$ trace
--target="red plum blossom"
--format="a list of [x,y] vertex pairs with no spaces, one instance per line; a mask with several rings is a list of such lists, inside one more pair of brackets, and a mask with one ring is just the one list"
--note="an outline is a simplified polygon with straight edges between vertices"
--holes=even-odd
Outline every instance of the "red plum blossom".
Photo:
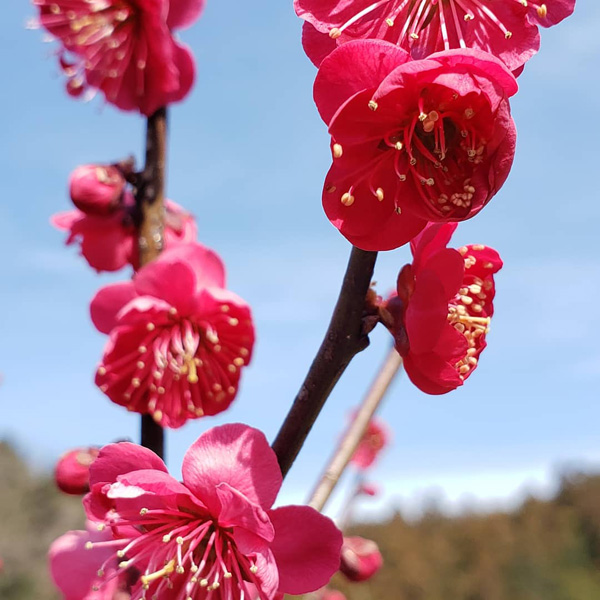
[[440,51],[461,48],[473,48],[488,52],[500,58],[512,70],[518,69],[538,51],[540,44],[539,26],[547,27],[557,24],[573,12],[575,0],[548,0],[544,3],[527,0],[293,0],[297,15],[306,20],[302,43],[309,58],[318,66],[323,58],[338,45],[357,39],[381,39],[395,44],[409,52],[417,60]]
[[32,0],[39,10],[39,23],[61,43],[60,64],[67,79],[67,91],[74,97],[80,96],[89,89],[102,91],[108,102],[123,110],[137,110],[147,116],[161,107],[184,98],[191,89],[194,79],[194,60],[190,50],[175,39],[172,30],[189,26],[199,17],[204,5],[204,0]]
[[477,50],[458,50],[435,54],[424,60],[412,61],[405,51],[388,42],[374,40],[353,41],[339,47],[323,61],[315,82],[314,94],[317,107],[331,134],[333,164],[326,177],[323,193],[323,205],[328,218],[352,244],[364,250],[389,250],[407,243],[430,222],[462,221],[476,215],[499,190],[508,176],[514,157],[516,133],[507,98],[517,92],[516,79],[497,58]]
[[[81,253],[91,267],[98,271],[116,271],[130,264],[136,270],[139,266],[139,257],[136,230],[133,218],[135,202],[130,192],[125,191],[118,206],[111,212],[103,214],[91,214],[76,210],[62,212],[51,216],[51,223],[58,229],[68,232],[66,244],[80,243]],[[174,202],[165,201],[165,218],[164,239],[166,249],[178,243],[190,242],[196,239],[197,229],[193,217]]]
[[457,224],[432,224],[410,243],[414,261],[402,269],[397,280],[397,293],[381,306],[382,319],[394,336],[396,348],[403,358],[405,371],[413,383],[424,392],[431,394],[444,394],[462,385],[478,365],[480,355],[486,346],[486,337],[494,310],[495,285],[494,276],[502,267],[502,262],[496,250],[480,244],[464,246],[457,250],[446,248]]
[[206,431],[188,450],[183,461],[181,483],[169,475],[163,461],[151,451],[129,442],[105,446],[90,470],[91,491],[84,501],[87,516],[96,526],[93,532],[70,532],[55,542],[50,552],[50,563],[53,579],[68,600],[100,600],[104,589],[117,585],[115,581],[129,578],[131,600],[147,598],[207,600],[249,600],[256,592],[261,600],[274,600],[284,593],[303,594],[324,586],[339,567],[342,536],[331,520],[306,505],[272,508],[283,479],[276,458],[263,433],[241,424],[229,424]]
[[106,286],[97,293],[91,304],[91,317],[98,330],[110,336],[96,376],[96,383],[113,402],[143,414],[151,414],[162,426],[178,428],[189,419],[220,413],[230,405],[237,393],[242,368],[250,362],[254,339],[254,331],[250,308],[239,296],[225,289],[225,272],[223,263],[216,253],[198,243],[189,243],[165,250],[158,258],[139,270],[131,281]]

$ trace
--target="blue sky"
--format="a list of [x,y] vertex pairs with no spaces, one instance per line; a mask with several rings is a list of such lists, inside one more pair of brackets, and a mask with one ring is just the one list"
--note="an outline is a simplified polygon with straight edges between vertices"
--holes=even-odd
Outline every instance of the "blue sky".
[[[500,250],[506,266],[498,277],[497,307],[488,346],[478,368],[462,389],[442,397],[426,397],[401,376],[389,394],[381,413],[394,432],[394,443],[372,474],[387,492],[374,506],[417,505],[424,489],[440,485],[450,504],[469,497],[488,501],[513,495],[526,484],[549,490],[553,466],[572,461],[600,462],[599,436],[600,330],[600,256],[598,252],[599,194],[596,184],[600,100],[598,75],[600,6],[589,0],[579,0],[575,15],[542,35],[542,51],[528,64],[512,104],[519,134],[516,161],[506,186],[477,218],[460,226],[455,244],[484,243]],[[245,2],[209,1],[203,19],[181,35],[197,56],[198,76],[193,94],[171,110],[168,195],[196,215],[201,241],[217,250],[227,263],[230,288],[252,303],[258,338],[253,365],[245,372],[240,393],[232,408],[220,417],[196,421],[168,435],[168,463],[176,474],[186,448],[206,428],[229,421],[242,421],[262,429],[272,440],[325,332],[350,248],[325,217],[320,204],[321,182],[330,162],[327,134],[313,104],[311,91],[315,70],[303,54],[299,39],[301,25],[289,2],[270,2],[268,8]],[[79,163],[114,160],[142,150],[144,123],[138,115],[118,113],[98,98],[88,104],[68,99],[52,51],[41,32],[24,29],[35,10],[25,2],[9,2],[4,12],[4,30],[0,43],[5,85],[0,93],[2,189],[1,222],[0,370],[5,378],[0,389],[0,437],[12,438],[37,467],[47,467],[68,447],[138,436],[138,418],[107,401],[91,381],[105,341],[88,320],[88,302],[99,287],[129,274],[96,276],[48,223],[51,213],[69,208],[65,187],[69,173]],[[389,337],[384,330],[374,332],[371,348],[355,359],[334,392],[285,485],[282,501],[303,502],[346,420],[388,349]],[[381,254],[375,273],[381,293],[390,290],[400,267],[409,260],[407,248]]]

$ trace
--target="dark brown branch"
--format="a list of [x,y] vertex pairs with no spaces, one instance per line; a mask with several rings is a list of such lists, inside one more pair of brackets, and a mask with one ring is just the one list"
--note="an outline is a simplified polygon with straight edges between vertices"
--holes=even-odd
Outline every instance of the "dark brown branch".
[[363,325],[363,317],[365,313],[365,303],[377,256],[377,252],[368,252],[353,247],[340,293],[327,333],[296,398],[272,446],[277,456],[282,473],[285,478],[331,391],[354,356],[368,346],[369,340]]
[[[139,176],[136,197],[136,223],[138,230],[139,266],[142,267],[157,257],[163,249],[164,241],[164,202],[167,130],[167,112],[165,107],[159,109],[148,118],[147,124],[146,147],[146,156],[144,169]],[[151,415],[142,415],[141,424],[141,445],[152,450],[160,456],[164,458],[164,432],[161,426],[154,421]]]

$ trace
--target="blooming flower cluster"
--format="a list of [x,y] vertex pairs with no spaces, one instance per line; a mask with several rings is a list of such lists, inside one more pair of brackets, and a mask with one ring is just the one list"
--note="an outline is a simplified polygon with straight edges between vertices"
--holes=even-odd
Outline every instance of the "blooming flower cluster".
[[84,502],[90,530],[69,532],[55,542],[50,551],[50,565],[54,580],[68,600],[95,600],[111,598],[115,590],[127,589],[132,600],[147,598],[203,600],[207,598],[245,600],[256,589],[260,600],[273,600],[283,593],[302,594],[322,587],[339,567],[342,537],[332,521],[311,508],[303,506],[271,508],[283,480],[275,456],[262,433],[245,425],[233,424],[214,428],[201,435],[184,456],[181,483],[169,475],[163,461],[151,451],[134,444],[122,443],[105,446],[90,469],[91,490]]
[[[138,246],[134,216],[136,205],[132,191],[128,188],[123,173],[116,165],[84,165],[77,168],[71,175],[69,188],[71,200],[77,209],[54,214],[50,221],[57,229],[69,232],[65,243],[69,245],[78,242],[83,256],[91,267],[98,271],[117,271],[129,264],[136,270],[139,266]],[[165,204],[165,221],[164,234],[166,247],[171,247],[179,243],[191,242],[196,239],[197,230],[194,218],[174,202],[168,201]]]
[[[302,44],[319,70],[314,84],[314,100],[331,137],[332,164],[323,185],[322,202],[329,220],[354,246],[367,251],[391,250],[410,242],[413,261],[399,272],[395,294],[368,307],[390,331],[411,382],[428,394],[442,394],[461,386],[478,365],[494,310],[495,275],[503,265],[497,251],[482,245],[447,248],[458,223],[477,215],[496,195],[508,177],[515,153],[516,132],[508,101],[518,90],[516,76],[539,47],[539,26],[553,26],[573,12],[573,0],[293,0],[297,14],[305,20]],[[49,555],[53,578],[67,600],[281,600],[283,595],[315,592],[315,598],[344,598],[325,586],[338,568],[350,581],[366,581],[382,567],[383,559],[374,541],[343,536],[330,520],[307,506],[272,508],[283,480],[277,459],[262,432],[237,423],[211,429],[200,436],[184,456],[181,482],[170,476],[162,459],[148,449],[127,442],[69,452],[57,463],[56,482],[67,493],[84,493],[88,530],[68,532],[54,543]],[[80,166],[71,175],[69,190],[75,209],[52,217],[54,226],[68,232],[67,244],[78,243],[89,265],[98,271],[115,271],[130,264],[136,273],[131,281],[103,286],[91,301],[91,321],[109,338],[96,373],[95,383],[114,403],[151,417],[162,427],[179,428],[189,420],[225,411],[237,396],[241,372],[251,359],[255,335],[249,304],[226,288],[224,263],[216,253],[197,242],[194,218],[168,200],[157,230],[160,257],[140,265],[138,236],[142,206],[139,177],[122,164]],[[201,14],[205,0],[32,0],[39,11],[38,23],[60,42],[59,62],[73,98],[99,91],[119,109],[160,117],[159,109],[184,98],[193,85],[195,69],[192,53],[174,37],[174,31],[191,25]],[[361,473],[371,467],[390,437],[384,424],[372,420],[352,460]],[[360,477],[353,498],[378,493]]]

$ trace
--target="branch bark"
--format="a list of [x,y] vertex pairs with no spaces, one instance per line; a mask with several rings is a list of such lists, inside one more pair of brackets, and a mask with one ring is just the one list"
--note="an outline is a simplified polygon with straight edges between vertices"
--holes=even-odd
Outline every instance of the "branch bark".
[[[167,112],[165,107],[159,109],[148,118],[147,122],[145,166],[139,177],[136,196],[136,223],[138,230],[138,240],[139,266],[142,267],[158,257],[164,246],[164,202],[167,132]],[[141,445],[152,450],[162,458],[164,458],[165,441],[163,428],[154,421],[151,415],[142,415],[141,422]]]
[[333,315],[324,339],[318,352],[286,418],[272,446],[276,454],[283,476],[286,476],[327,399],[331,391],[354,356],[368,346],[369,339],[363,328],[363,319],[365,308],[365,302],[371,281],[377,256],[377,252],[368,252],[353,247],[350,257],[340,293]]
[[399,370],[402,364],[402,359],[393,347],[375,379],[355,417],[348,427],[341,441],[330,460],[312,494],[308,505],[321,512],[358,446],[366,430],[368,425]]

